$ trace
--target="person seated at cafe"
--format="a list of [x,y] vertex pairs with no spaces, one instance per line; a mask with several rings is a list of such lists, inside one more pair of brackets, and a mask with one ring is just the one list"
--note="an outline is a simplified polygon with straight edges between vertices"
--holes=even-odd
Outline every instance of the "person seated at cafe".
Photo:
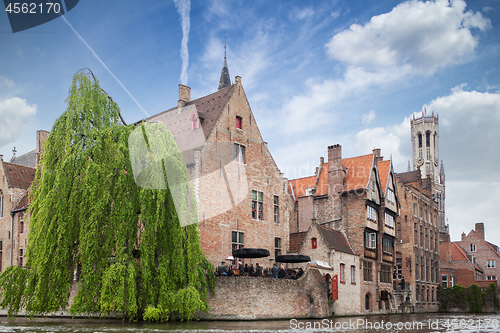
[[249,268],[248,269],[248,276],[254,276],[255,272],[254,269],[253,264],[250,264]]
[[278,277],[278,271],[279,271],[276,265],[277,264],[273,264],[273,266],[271,270],[272,272],[272,277],[273,279],[277,279]]
[[296,279],[297,277],[296,278],[296,274],[295,270],[291,269],[290,271],[289,269],[289,275],[290,279]]
[[299,268],[299,272],[298,270],[296,277],[297,279],[301,277],[302,276],[304,272],[302,268]]
[[239,270],[239,274],[237,275],[242,276],[244,275],[244,267],[242,263],[240,262],[238,270]]
[[280,264],[280,267],[278,271],[278,278],[282,279],[285,278],[286,274],[286,272]]
[[227,275],[228,277],[233,276],[234,273],[233,272],[232,266],[230,265],[227,270]]
[[245,264],[244,271],[244,276],[248,276],[249,274],[249,269],[248,264]]
[[225,265],[225,263],[223,260],[221,264],[218,268],[219,277],[220,276],[227,276],[227,269]]
[[265,269],[264,267],[263,273],[264,278],[265,277],[269,275],[269,271],[267,267]]
[[256,265],[256,269],[255,276],[258,277],[262,276],[262,268],[257,262]]

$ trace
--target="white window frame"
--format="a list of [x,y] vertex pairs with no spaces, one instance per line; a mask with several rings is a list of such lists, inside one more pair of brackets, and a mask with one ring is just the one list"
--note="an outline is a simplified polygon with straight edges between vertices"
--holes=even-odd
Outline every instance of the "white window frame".
[[470,244],[470,251],[472,252],[476,252],[477,248],[476,250],[476,244]]
[[387,200],[392,203],[396,202],[395,201],[394,191],[392,189],[388,189],[387,196]]
[[376,209],[369,205],[367,205],[367,218],[368,220],[373,222],[377,222],[377,213]]
[[487,260],[487,268],[496,268],[496,265],[495,260]]
[[374,232],[365,232],[366,246],[367,249],[376,249],[376,233]]
[[385,216],[385,225],[389,227],[394,228],[394,218],[390,213],[389,215],[386,211]]
[[497,277],[495,276],[487,276],[487,280],[497,280]]
[[234,161],[238,163],[246,164],[245,153],[245,148],[247,148],[243,145],[238,143],[234,143]]

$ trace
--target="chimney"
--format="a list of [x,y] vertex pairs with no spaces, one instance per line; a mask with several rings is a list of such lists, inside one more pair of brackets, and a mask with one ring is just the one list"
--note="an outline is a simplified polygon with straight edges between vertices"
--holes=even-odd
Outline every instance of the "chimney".
[[41,155],[44,151],[44,144],[50,133],[50,132],[43,130],[37,130],[36,135],[36,146],[35,163],[35,167],[37,167],[40,160]]
[[480,237],[480,238],[484,240],[485,239],[484,232],[484,223],[476,223],[475,225],[475,229],[476,233],[478,233]]
[[450,236],[449,234],[445,234],[443,238],[443,242],[448,243],[450,242]]
[[241,77],[240,76],[236,76],[235,79],[235,83],[240,83],[241,85]]
[[180,84],[179,85],[179,96],[178,107],[183,107],[187,102],[191,101],[191,88],[187,86]]
[[3,161],[3,154],[0,154],[0,161]]
[[381,149],[379,148],[374,148],[373,151],[374,156],[375,154],[376,160],[377,163],[383,161],[383,156],[381,156]]
[[328,172],[329,194],[331,196],[338,195],[343,189],[344,175],[342,165],[342,148],[340,144],[336,144],[328,147]]
[[464,241],[466,237],[466,233],[465,235],[464,231],[461,235],[461,241]]

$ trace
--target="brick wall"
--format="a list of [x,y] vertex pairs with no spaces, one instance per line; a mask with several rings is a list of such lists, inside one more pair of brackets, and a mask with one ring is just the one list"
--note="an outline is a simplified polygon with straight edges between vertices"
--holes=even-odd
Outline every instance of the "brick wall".
[[[314,268],[305,272],[303,277],[297,280],[276,279],[260,277],[216,277],[215,294],[209,292],[208,303],[210,311],[207,319],[228,319],[241,320],[264,319],[311,318],[324,318],[329,316],[326,285],[320,272]],[[207,316],[200,316],[206,319]]]

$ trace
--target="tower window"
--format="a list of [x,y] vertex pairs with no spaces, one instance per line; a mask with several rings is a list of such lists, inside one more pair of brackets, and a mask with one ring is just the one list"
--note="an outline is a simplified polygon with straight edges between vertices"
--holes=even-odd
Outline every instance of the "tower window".
[[242,118],[240,116],[236,116],[236,128],[238,129],[242,129]]
[[420,132],[418,135],[418,147],[421,148],[422,148],[422,135]]
[[430,147],[430,133],[428,130],[426,133],[426,147]]

